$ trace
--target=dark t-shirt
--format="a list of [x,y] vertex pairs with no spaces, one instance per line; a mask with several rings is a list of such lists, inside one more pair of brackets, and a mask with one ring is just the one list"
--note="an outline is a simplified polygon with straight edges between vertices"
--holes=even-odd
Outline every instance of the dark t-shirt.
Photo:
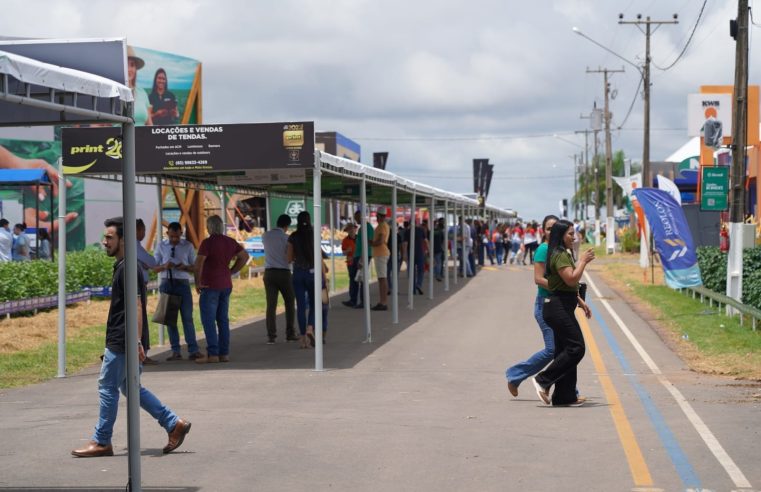
[[[288,241],[293,246],[294,266],[303,269],[314,269],[314,261],[312,245],[312,239],[313,235],[311,229],[310,229],[304,233],[304,238],[300,237],[299,233],[295,232],[289,236]],[[355,258],[356,256],[356,249],[360,247],[359,238],[355,242]]]
[[178,119],[174,117],[174,110],[177,106],[176,96],[171,91],[165,91],[161,96],[156,92],[152,92],[149,96],[149,101],[154,112],[163,109],[167,109],[167,115],[163,117],[154,116],[152,121],[154,125],[170,125],[178,123]]
[[434,237],[433,250],[435,254],[443,252],[444,233],[443,229],[434,229]]
[[[425,253],[424,250],[425,233],[422,227],[415,227],[415,258],[416,263],[423,261]],[[405,229],[404,236],[404,241],[410,244],[410,228]]]
[[232,284],[230,268],[230,262],[243,248],[238,242],[227,236],[219,234],[214,234],[203,240],[199,248],[197,255],[206,257],[202,268],[200,283],[210,289],[220,290],[228,288],[232,288]]
[[[108,315],[106,333],[106,348],[115,353],[125,353],[126,328],[125,307],[125,280],[124,276],[125,264],[124,258],[115,263],[112,279],[111,292],[111,302]],[[136,272],[138,289],[139,301],[142,305],[143,328],[147,327],[148,322],[146,308],[145,287],[139,267]]]

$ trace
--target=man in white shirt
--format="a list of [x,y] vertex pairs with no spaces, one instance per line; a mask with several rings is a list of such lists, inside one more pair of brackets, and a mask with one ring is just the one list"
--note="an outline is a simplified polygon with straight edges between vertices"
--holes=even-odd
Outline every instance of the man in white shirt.
[[270,230],[263,234],[262,240],[265,256],[264,284],[266,297],[266,325],[268,340],[267,344],[274,344],[277,336],[276,323],[276,314],[278,298],[278,294],[282,295],[285,304],[286,324],[286,341],[296,341],[300,340],[295,331],[295,296],[290,266],[287,257],[288,236],[286,233],[291,223],[290,215],[282,214],[277,219],[276,228]]
[[13,236],[9,228],[9,221],[6,218],[0,219],[0,262],[8,262],[12,260],[12,252]]
[[[200,352],[197,344],[193,317],[193,302],[190,284],[190,280],[193,276],[196,254],[193,244],[182,237],[182,226],[177,222],[173,222],[168,225],[167,234],[168,239],[162,240],[153,254],[157,265],[153,270],[159,273],[160,283],[159,292],[180,296],[182,300],[180,308],[180,315],[182,320],[184,336],[188,347],[189,359],[193,360],[205,357]],[[166,361],[173,361],[182,359],[178,326],[167,326],[173,354]]]

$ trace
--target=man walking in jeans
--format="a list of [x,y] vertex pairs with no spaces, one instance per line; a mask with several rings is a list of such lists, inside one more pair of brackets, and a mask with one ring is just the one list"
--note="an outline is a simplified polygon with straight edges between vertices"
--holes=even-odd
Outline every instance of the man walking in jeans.
[[[114,424],[117,416],[120,389],[126,397],[126,349],[125,286],[125,273],[123,223],[122,217],[118,217],[105,221],[106,229],[102,243],[108,256],[116,258],[112,280],[112,293],[106,328],[106,345],[98,382],[100,398],[100,406],[99,419],[92,439],[84,448],[72,450],[71,454],[78,457],[90,457],[113,456],[113,448],[111,442]],[[140,406],[150,414],[168,433],[168,444],[162,449],[165,454],[177,449],[183,442],[191,427],[191,423],[180,418],[147,389],[141,386],[139,392]],[[145,288],[142,278],[138,278],[138,340],[147,324]],[[142,345],[138,342],[139,358],[141,362],[146,358]],[[140,272],[136,271],[130,274],[140,276]]]
[[[199,350],[196,338],[193,316],[193,301],[190,286],[190,280],[193,274],[196,255],[193,244],[181,237],[182,233],[182,226],[177,222],[173,222],[168,225],[167,235],[168,239],[161,241],[153,254],[157,264],[155,271],[159,273],[160,283],[159,292],[169,294],[176,295],[182,298],[180,309],[184,335],[188,347],[189,359],[193,360],[203,357]],[[179,331],[177,325],[167,327],[171,344],[172,354],[166,361],[182,360]]]
[[286,321],[286,341],[297,341],[301,339],[296,335],[294,326],[295,318],[295,297],[290,266],[287,260],[287,249],[288,237],[286,233],[291,223],[290,215],[282,214],[277,219],[276,228],[263,234],[262,239],[265,256],[264,284],[266,296],[266,325],[268,340],[267,344],[274,344],[277,336],[276,323],[276,312],[279,293],[284,298]]

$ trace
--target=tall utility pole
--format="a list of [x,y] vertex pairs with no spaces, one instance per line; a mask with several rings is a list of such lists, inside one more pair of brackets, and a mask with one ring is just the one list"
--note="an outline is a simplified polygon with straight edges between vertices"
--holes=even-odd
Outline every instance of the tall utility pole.
[[602,73],[604,76],[604,96],[605,98],[603,119],[604,117],[605,139],[605,151],[606,199],[606,250],[608,254],[614,253],[615,245],[613,203],[612,180],[612,147],[610,129],[611,114],[609,110],[610,88],[610,84],[608,80],[608,75],[614,73],[623,73],[624,69],[617,70],[603,69],[598,68],[597,70],[593,70],[587,69],[587,73]]
[[643,187],[652,187],[652,181],[650,177],[650,65],[651,61],[650,50],[650,38],[653,31],[651,26],[656,25],[655,30],[662,25],[667,24],[678,24],[678,15],[673,13],[673,20],[662,20],[664,21],[652,20],[648,15],[644,21],[641,14],[637,14],[635,21],[625,21],[623,14],[619,14],[619,24],[630,24],[635,25],[642,31],[641,25],[645,25],[646,49],[645,60],[642,73],[644,89],[644,138],[642,167],[643,179]]
[[747,109],[748,103],[747,98],[748,76],[748,0],[739,0],[738,15],[736,22],[736,58],[734,92],[734,111],[732,143],[731,194],[730,223],[744,223],[744,166],[746,158],[747,132]]
[[738,0],[738,17],[733,26],[735,32],[736,48],[736,57],[734,95],[734,111],[732,143],[732,161],[730,183],[731,194],[730,217],[730,248],[727,261],[727,272],[726,295],[737,300],[742,300],[743,252],[744,195],[744,168],[746,156],[747,134],[747,120],[748,52],[748,17],[749,13],[748,0]]

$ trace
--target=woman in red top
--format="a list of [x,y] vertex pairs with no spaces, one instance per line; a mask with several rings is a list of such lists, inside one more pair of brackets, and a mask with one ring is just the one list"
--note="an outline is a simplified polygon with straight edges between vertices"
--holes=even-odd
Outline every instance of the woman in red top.
[[[230,295],[232,290],[232,276],[241,270],[248,261],[249,255],[237,242],[224,234],[224,227],[220,217],[215,215],[208,218],[206,222],[209,237],[203,240],[198,251],[194,268],[194,274],[196,289],[200,294],[199,304],[201,317],[207,344],[207,356],[196,360],[196,363],[228,362],[230,336],[228,312]],[[231,268],[230,263],[234,258],[235,262]]]

